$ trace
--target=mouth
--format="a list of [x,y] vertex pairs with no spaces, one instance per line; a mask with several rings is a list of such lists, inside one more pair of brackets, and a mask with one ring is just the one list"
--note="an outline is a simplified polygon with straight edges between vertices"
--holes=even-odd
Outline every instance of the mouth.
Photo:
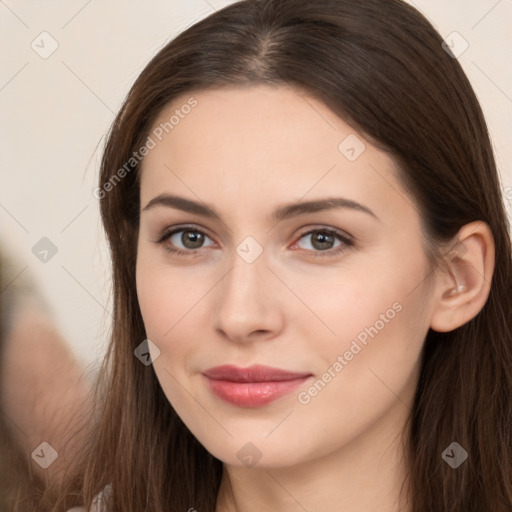
[[225,365],[212,368],[202,373],[207,381],[210,391],[219,398],[231,404],[241,407],[253,408],[263,406],[280,398],[290,393],[306,381],[313,374],[302,372],[292,372],[276,368],[258,365],[242,368],[230,365]]

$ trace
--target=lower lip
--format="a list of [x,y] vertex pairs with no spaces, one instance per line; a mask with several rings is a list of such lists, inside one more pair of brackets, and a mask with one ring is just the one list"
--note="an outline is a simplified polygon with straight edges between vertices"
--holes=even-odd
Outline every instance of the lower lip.
[[211,391],[218,397],[225,401],[237,406],[253,408],[263,406],[278,399],[283,396],[292,392],[305,382],[309,377],[304,377],[291,380],[281,381],[253,382],[236,382],[213,379],[206,377]]

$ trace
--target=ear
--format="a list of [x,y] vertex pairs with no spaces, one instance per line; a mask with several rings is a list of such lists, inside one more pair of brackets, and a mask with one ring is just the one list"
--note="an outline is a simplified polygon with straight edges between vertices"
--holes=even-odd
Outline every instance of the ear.
[[488,225],[482,221],[476,221],[463,226],[459,231],[451,245],[451,249],[445,257],[446,268],[439,267],[436,271],[435,298],[430,327],[434,330],[440,332],[449,332],[467,323],[479,313],[485,304],[489,295],[492,277],[494,270],[495,247],[492,233]]

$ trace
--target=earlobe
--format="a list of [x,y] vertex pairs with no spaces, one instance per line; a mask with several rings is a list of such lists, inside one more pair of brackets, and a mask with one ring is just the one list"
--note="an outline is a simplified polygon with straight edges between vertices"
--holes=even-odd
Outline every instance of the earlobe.
[[489,226],[482,221],[476,221],[463,226],[455,237],[453,247],[444,258],[443,268],[439,267],[436,272],[435,302],[432,314],[430,327],[434,330],[440,332],[449,332],[467,323],[479,313],[488,299],[494,267],[494,257],[495,253],[494,240]]

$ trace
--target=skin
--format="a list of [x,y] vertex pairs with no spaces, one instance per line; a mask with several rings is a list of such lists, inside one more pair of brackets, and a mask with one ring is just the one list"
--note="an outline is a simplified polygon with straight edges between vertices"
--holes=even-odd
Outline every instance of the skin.
[[[347,512],[384,511],[410,510],[410,504],[399,504],[399,492],[406,473],[402,463],[404,448],[402,435],[418,380],[421,352],[428,329],[451,330],[471,319],[481,308],[487,299],[493,259],[492,237],[484,223],[469,224],[460,233],[460,254],[454,254],[449,269],[432,273],[432,266],[425,253],[421,220],[413,200],[401,186],[392,157],[374,147],[320,102],[288,87],[258,87],[205,90],[192,95],[199,104],[144,158],[141,180],[141,212],[137,267],[137,291],[147,334],[161,352],[153,366],[167,398],[188,427],[209,452],[224,462],[224,473],[216,512],[343,510]],[[313,374],[299,389],[261,408],[245,408],[226,403],[211,393],[201,372],[226,363],[244,367],[259,364]],[[401,308],[351,360],[306,405],[297,400],[348,351],[357,335],[377,322],[395,303]],[[374,215],[348,207],[298,215],[276,223],[269,216],[282,203],[295,203],[340,196],[370,208]],[[210,205],[220,218],[210,218],[163,205],[144,208],[160,194],[172,194]],[[187,224],[206,232],[203,245],[196,249],[183,245],[182,232],[161,243],[155,243],[166,229]],[[365,151],[352,163],[337,148],[352,133],[367,145]],[[321,233],[327,228],[338,229],[354,242],[348,246],[334,237],[326,248],[306,233],[314,229]],[[250,235],[264,250],[254,262],[248,264],[235,250]],[[248,468],[236,455],[248,441],[262,454],[256,465]],[[154,126],[166,121],[192,94],[177,99],[163,111]],[[170,246],[189,252],[181,255],[167,251]],[[456,283],[466,285],[464,292],[454,293]]]

